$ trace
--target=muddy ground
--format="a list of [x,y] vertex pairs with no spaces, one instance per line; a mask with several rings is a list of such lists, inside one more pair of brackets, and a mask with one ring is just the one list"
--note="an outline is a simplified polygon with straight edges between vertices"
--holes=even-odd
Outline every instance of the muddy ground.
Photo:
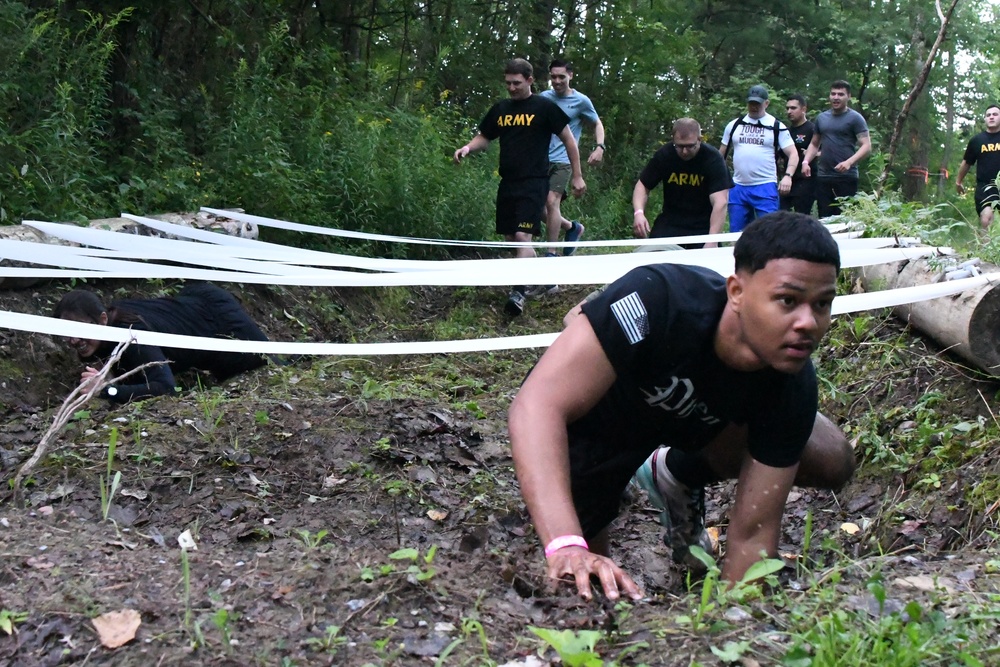
[[[288,665],[547,664],[556,654],[545,650],[528,626],[604,632],[601,655],[624,664],[721,664],[710,650],[728,637],[763,638],[780,630],[782,612],[760,599],[716,633],[694,633],[676,620],[691,611],[685,575],[671,566],[653,510],[638,496],[614,529],[614,551],[649,596],[636,606],[581,601],[567,588],[548,591],[543,576],[543,557],[517,493],[505,430],[506,406],[537,352],[391,358],[306,358],[252,372],[222,386],[197,387],[199,378],[187,376],[185,393],[124,406],[95,402],[70,423],[26,485],[24,507],[17,507],[8,482],[33,450],[80,369],[59,340],[0,329],[0,457],[0,609],[12,623],[10,635],[0,629],[0,665]],[[867,576],[878,570],[891,580],[943,577],[953,589],[996,593],[997,581],[983,564],[995,555],[995,518],[969,502],[968,489],[997,477],[997,442],[981,444],[983,456],[933,485],[919,477],[863,466],[855,482],[838,494],[794,489],[786,512],[782,550],[793,561],[809,539],[811,566],[817,573],[840,558],[854,563],[829,583],[855,605],[868,605]],[[585,293],[583,287],[531,302],[526,316],[512,324],[501,312],[502,295],[496,289],[341,291],[231,286],[273,339],[357,342],[458,337],[487,328],[500,335],[555,331],[562,313]],[[968,420],[989,420],[999,387],[948,362],[912,365],[884,380],[860,370],[849,395],[828,397],[827,411],[845,423],[867,410],[904,414],[930,390],[947,393],[948,409]],[[109,611],[136,610],[142,622],[134,640],[115,650],[103,647],[90,620]],[[0,294],[0,309],[46,313],[70,285],[51,283]],[[112,428],[119,434],[113,469],[122,475],[104,520],[101,492]],[[875,364],[860,345],[824,349],[834,367]],[[707,521],[724,535],[731,487],[710,492]],[[152,295],[171,286],[111,282],[96,286],[106,295]],[[780,575],[783,588],[801,589],[802,572],[789,567]],[[885,320],[872,335],[894,340],[907,334]],[[177,536],[189,530],[198,548],[182,553]],[[937,356],[915,337],[908,345],[924,358]],[[927,594],[918,588],[891,590],[900,599]],[[840,527],[855,522],[863,530],[851,536]],[[916,428],[901,419],[890,428]]]

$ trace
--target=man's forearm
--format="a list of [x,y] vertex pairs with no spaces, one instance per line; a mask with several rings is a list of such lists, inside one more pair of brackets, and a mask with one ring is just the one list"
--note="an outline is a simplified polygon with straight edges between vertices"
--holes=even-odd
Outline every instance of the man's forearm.
[[632,202],[634,212],[640,211],[644,211],[648,202],[649,194],[649,190],[639,181],[636,185],[633,191]]
[[852,155],[851,159],[852,165],[856,165],[871,152],[871,145],[870,138],[866,137],[860,140],[860,145],[856,152]]
[[567,535],[582,535],[582,530],[573,505],[569,470],[568,439],[565,423],[515,398],[509,417],[509,428],[513,460],[522,495],[542,544],[546,544],[556,537]]
[[818,135],[814,134],[813,138],[806,150],[802,162],[805,163],[811,163],[815,158],[819,152],[819,146]]
[[711,202],[713,206],[710,217],[709,234],[717,234],[721,233],[724,225],[727,211],[728,195],[728,190],[710,195]]
[[720,578],[731,583],[735,583],[741,580],[752,565],[764,558],[772,558],[777,556],[778,544],[778,535],[755,535],[746,540],[735,540],[730,533],[727,540],[726,554]]
[[599,118],[594,127],[595,143],[603,145],[605,142],[605,129],[602,122]]
[[965,177],[968,173],[970,169],[970,165],[964,160],[963,160],[960,165],[956,178],[956,185],[961,186]]
[[566,143],[565,146],[568,158],[569,158],[572,169],[572,176],[575,178],[582,178],[582,169],[578,145],[574,140],[570,143]]
[[799,165],[799,157],[798,152],[794,147],[790,147],[790,152],[786,153],[787,161],[786,168],[784,173],[790,176],[794,175]]

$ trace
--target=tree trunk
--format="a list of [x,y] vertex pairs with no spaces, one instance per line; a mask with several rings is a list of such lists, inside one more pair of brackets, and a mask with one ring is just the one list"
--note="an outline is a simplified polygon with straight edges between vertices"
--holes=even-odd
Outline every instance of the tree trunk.
[[940,4],[938,7],[941,24],[937,37],[899,115],[896,119],[890,141],[885,165],[876,187],[876,194],[880,195],[891,170],[898,147],[904,124],[916,99],[920,96],[925,86],[936,55],[946,35],[950,20],[959,1],[953,0],[945,13],[940,15]]
[[950,182],[947,166],[951,163],[951,158],[955,136],[955,118],[956,66],[953,47],[949,47],[945,53],[948,67],[945,109],[945,142],[936,184],[937,197],[943,197]]

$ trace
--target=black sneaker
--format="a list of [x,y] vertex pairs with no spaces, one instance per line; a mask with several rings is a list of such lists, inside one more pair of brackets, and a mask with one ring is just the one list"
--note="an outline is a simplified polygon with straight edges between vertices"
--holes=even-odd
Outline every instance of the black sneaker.
[[527,288],[525,292],[525,296],[534,298],[554,294],[560,291],[560,285],[535,285]]
[[517,290],[512,290],[505,305],[505,312],[512,317],[521,315],[524,309],[526,299],[524,294]]
[[[572,226],[565,234],[565,242],[575,242],[580,240],[585,231],[585,227],[577,221],[572,221]],[[563,256],[569,256],[575,253],[577,247],[565,247],[563,250]]]

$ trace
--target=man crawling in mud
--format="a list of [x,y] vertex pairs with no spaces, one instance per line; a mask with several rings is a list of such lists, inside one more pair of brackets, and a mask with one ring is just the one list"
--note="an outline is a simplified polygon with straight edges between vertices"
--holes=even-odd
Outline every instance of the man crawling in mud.
[[591,598],[591,576],[596,576],[608,599],[643,597],[638,585],[610,558],[608,528],[619,511],[619,499],[633,475],[662,513],[666,541],[675,562],[693,565],[690,545],[709,546],[704,526],[704,486],[729,479],[738,479],[735,503],[731,510],[722,578],[737,582],[754,562],[777,553],[783,510],[792,485],[834,489],[844,485],[855,469],[852,449],[841,431],[817,410],[817,383],[810,357],[829,327],[840,258],[836,241],[815,218],[783,210],[762,217],[747,227],[735,246],[735,272],[727,279],[700,267],[662,264],[636,268],[580,307],[583,316],[575,317],[531,371],[509,409],[509,433],[520,488],[545,551],[548,576],[555,580],[572,578],[581,596]]

